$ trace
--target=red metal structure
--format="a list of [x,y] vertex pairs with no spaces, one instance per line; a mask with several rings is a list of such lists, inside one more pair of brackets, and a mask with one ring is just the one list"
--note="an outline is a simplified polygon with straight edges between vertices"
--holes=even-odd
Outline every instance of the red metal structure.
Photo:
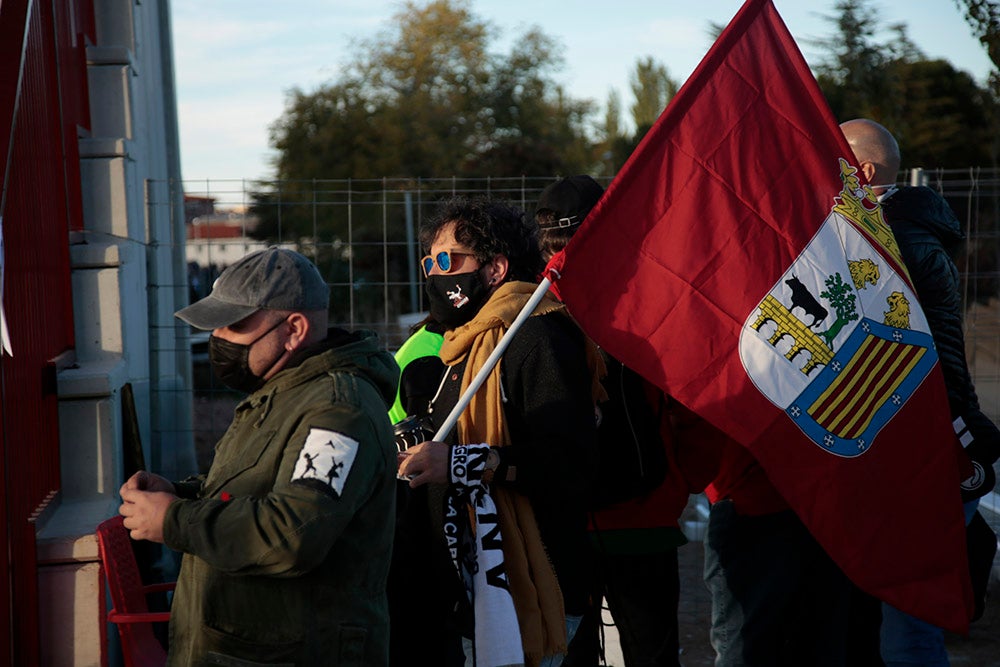
[[0,465],[2,496],[0,526],[7,548],[0,550],[0,562],[5,576],[0,591],[0,664],[39,665],[39,611],[34,520],[47,502],[57,501],[60,482],[58,411],[56,387],[56,366],[71,356],[74,345],[69,252],[70,233],[83,227],[78,138],[88,132],[89,118],[85,49],[87,42],[95,39],[92,1],[88,0],[56,0],[48,3],[29,0],[0,0],[0,181],[2,185],[3,303],[14,356],[0,355]]
[[114,607],[108,613],[108,621],[117,625],[121,640],[125,667],[161,667],[166,664],[167,654],[154,632],[153,624],[168,622],[170,613],[150,611],[147,601],[147,594],[174,590],[175,582],[144,585],[128,531],[123,524],[124,518],[119,515],[102,522],[96,529],[99,544],[100,556]]

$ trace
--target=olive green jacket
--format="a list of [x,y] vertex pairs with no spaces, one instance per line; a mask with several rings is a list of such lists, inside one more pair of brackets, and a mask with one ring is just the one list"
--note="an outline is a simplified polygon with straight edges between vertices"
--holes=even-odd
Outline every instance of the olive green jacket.
[[395,505],[396,448],[386,410],[394,398],[399,371],[391,355],[379,349],[374,333],[349,334],[333,330],[321,347],[294,367],[284,369],[237,406],[232,424],[217,445],[211,471],[196,484],[177,483],[180,499],[169,506],[163,527],[166,545],[184,554],[171,614],[169,665],[304,665],[387,665],[388,613],[385,588],[392,546]]

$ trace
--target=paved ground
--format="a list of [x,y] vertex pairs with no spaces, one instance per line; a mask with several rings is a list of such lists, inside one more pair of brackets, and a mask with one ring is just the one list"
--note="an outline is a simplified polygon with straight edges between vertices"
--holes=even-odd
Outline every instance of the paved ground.
[[703,582],[703,550],[701,541],[692,541],[678,551],[678,561],[681,585],[681,597],[678,610],[678,626],[681,651],[681,662],[684,667],[713,666],[715,654],[709,643],[709,627],[711,615],[711,603],[709,593]]
[[[681,663],[683,667],[712,667],[714,663],[714,652],[710,647],[708,632],[711,610],[710,598],[702,579],[703,555],[703,546],[701,541],[693,541],[680,549],[678,558],[681,589],[678,617],[681,652]],[[1000,584],[995,566],[993,580],[991,584],[991,597],[984,617],[972,625],[968,638],[950,634],[945,638],[953,667],[965,666],[974,667],[1000,667]],[[609,667],[624,667],[617,641],[617,635],[612,627],[606,631],[606,660]],[[689,511],[685,514],[689,519],[693,518]],[[610,618],[605,611],[609,623]]]

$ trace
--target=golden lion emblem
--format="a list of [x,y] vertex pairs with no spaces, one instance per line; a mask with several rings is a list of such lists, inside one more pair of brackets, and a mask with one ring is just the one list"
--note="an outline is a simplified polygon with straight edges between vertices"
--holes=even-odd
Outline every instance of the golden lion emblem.
[[874,263],[871,259],[867,258],[855,261],[848,261],[849,271],[856,290],[866,289],[865,288],[867,282],[874,286],[880,277],[878,265]]
[[884,323],[890,327],[910,329],[910,303],[903,293],[897,291],[893,291],[886,300],[889,307],[889,311],[883,313],[885,318]]

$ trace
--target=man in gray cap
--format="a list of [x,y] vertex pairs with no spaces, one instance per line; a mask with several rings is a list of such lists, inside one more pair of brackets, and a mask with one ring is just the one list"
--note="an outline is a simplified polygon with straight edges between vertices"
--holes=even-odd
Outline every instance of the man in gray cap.
[[385,587],[392,544],[395,504],[396,449],[387,411],[394,398],[399,370],[391,355],[379,348],[374,333],[327,329],[329,289],[313,263],[299,253],[274,247],[248,255],[222,272],[209,295],[175,314],[198,329],[213,330],[209,342],[211,368],[226,385],[249,394],[236,408],[233,423],[217,445],[209,474],[175,483],[148,472],[135,473],[121,488],[121,512],[133,538],[160,542],[184,555],[170,616],[169,665],[318,664],[387,665],[388,615]]

